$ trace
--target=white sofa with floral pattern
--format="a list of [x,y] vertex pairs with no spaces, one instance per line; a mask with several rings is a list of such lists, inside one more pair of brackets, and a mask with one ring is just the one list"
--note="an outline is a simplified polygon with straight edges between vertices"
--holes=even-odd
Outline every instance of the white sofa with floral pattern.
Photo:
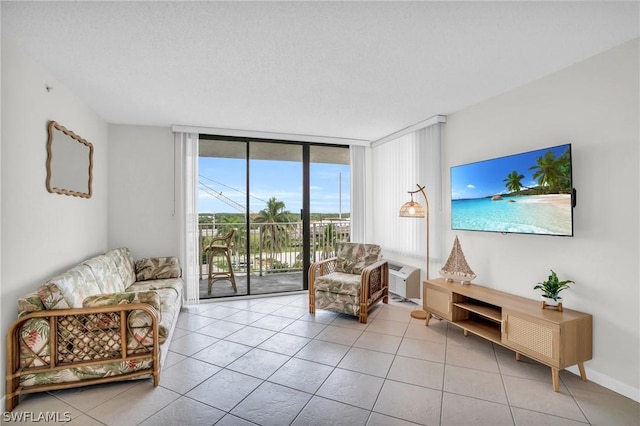
[[18,300],[18,317],[7,333],[6,410],[11,411],[18,403],[21,394],[68,388],[106,382],[152,376],[154,380],[154,386],[158,386],[162,360],[166,357],[171,338],[183,300],[183,286],[180,264],[176,257],[163,257],[134,260],[128,248],[118,248],[84,261],[65,272],[49,280],[35,291]]

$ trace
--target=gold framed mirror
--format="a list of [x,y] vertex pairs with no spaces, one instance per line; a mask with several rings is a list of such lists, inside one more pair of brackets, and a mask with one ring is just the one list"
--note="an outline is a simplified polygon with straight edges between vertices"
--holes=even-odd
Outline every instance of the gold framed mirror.
[[48,192],[84,198],[91,198],[92,192],[93,145],[73,132],[53,121],[49,121],[48,125],[47,160],[46,166],[47,170],[46,187]]

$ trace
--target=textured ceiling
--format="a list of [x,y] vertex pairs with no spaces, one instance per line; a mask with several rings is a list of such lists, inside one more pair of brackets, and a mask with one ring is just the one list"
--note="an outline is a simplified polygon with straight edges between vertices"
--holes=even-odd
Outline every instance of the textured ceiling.
[[639,36],[639,2],[194,2],[184,1],[162,2],[2,2],[2,37],[41,64],[109,123],[168,126],[172,124],[370,140],[376,140],[437,114],[446,115],[549,74]]

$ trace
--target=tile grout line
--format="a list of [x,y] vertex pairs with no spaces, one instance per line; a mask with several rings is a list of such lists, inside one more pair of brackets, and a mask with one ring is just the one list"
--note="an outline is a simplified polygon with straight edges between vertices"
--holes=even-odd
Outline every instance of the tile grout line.
[[[370,422],[374,413],[405,421],[405,419],[395,417],[374,410],[380,399],[382,392],[387,381],[411,385],[412,383],[401,381],[391,380],[389,376],[395,363],[402,357],[426,361],[431,361],[420,357],[416,358],[410,355],[399,355],[403,344],[409,340],[425,340],[420,338],[414,339],[407,335],[413,323],[410,319],[408,322],[402,321],[397,321],[383,315],[393,314],[395,308],[388,307],[381,305],[375,316],[370,316],[370,321],[364,328],[356,327],[348,327],[342,323],[336,324],[337,320],[339,323],[342,316],[333,317],[329,322],[321,322],[308,320],[307,314],[294,318],[277,314],[273,312],[267,313],[256,311],[252,311],[251,307],[261,303],[272,303],[261,299],[254,299],[259,301],[241,308],[225,306],[219,306],[225,308],[232,309],[237,312],[232,313],[222,318],[215,318],[207,316],[206,312],[212,308],[201,311],[195,310],[185,310],[180,312],[179,315],[185,315],[185,318],[191,318],[191,321],[187,320],[182,320],[179,327],[176,323],[176,328],[186,333],[175,340],[192,335],[197,341],[197,336],[201,336],[211,338],[214,342],[188,355],[173,351],[170,348],[168,353],[172,353],[176,356],[184,357],[169,366],[170,368],[188,360],[200,362],[209,362],[202,359],[194,358],[195,355],[220,342],[228,342],[243,345],[248,347],[249,351],[242,355],[236,358],[236,360],[241,358],[250,352],[256,349],[260,349],[275,354],[286,355],[288,359],[265,378],[257,378],[261,381],[253,390],[246,395],[229,410],[223,410],[204,402],[185,395],[194,389],[221,372],[226,371],[242,374],[248,374],[241,371],[235,371],[228,368],[234,361],[227,363],[224,367],[211,363],[208,364],[220,369],[199,382],[185,391],[176,391],[162,384],[159,386],[167,391],[175,394],[178,396],[170,402],[159,408],[153,413],[149,414],[145,419],[141,420],[139,424],[147,421],[162,411],[168,406],[183,398],[199,403],[223,413],[218,421],[222,421],[225,416],[237,416],[230,413],[258,389],[266,383],[279,386],[309,395],[308,401],[300,408],[291,421],[292,424],[299,418],[304,411],[315,398],[319,398],[337,402],[352,407],[362,409],[362,407],[318,395],[318,391],[324,386],[331,375],[335,373],[338,369],[351,372],[382,379],[382,384],[375,397],[371,409],[364,409],[369,413],[365,422]],[[318,385],[313,393],[271,381],[269,380],[289,362],[295,359],[305,361],[316,364],[330,366],[331,370]],[[393,353],[385,352],[377,349],[369,349],[365,347],[356,346],[359,339],[368,332],[389,336],[396,336],[396,334],[388,334],[386,333],[393,330],[385,329],[382,333],[379,329],[373,330],[369,330],[369,326],[377,320],[384,321],[397,322],[405,324],[402,336],[399,336],[399,341]],[[384,354],[394,355],[383,376],[379,376],[365,372],[351,369],[340,365],[354,348]],[[319,342],[343,345],[347,347],[346,351],[342,354],[335,364],[324,364],[320,361],[297,358],[298,354],[314,341]],[[530,408],[520,407],[512,405],[512,399],[508,394],[505,378],[511,377],[501,364],[499,360],[503,353],[499,351],[498,345],[492,344],[491,348],[497,367],[503,391],[506,397],[506,404],[509,408],[509,412],[511,417],[511,421],[515,424],[516,416],[514,410],[516,408],[527,412],[545,415],[559,419],[570,420],[578,422],[581,421],[560,416],[556,414],[551,414]],[[445,410],[444,398],[445,393],[457,395],[476,400],[486,402],[495,402],[472,396],[445,391],[445,387],[448,362],[449,350],[453,348],[457,341],[457,336],[452,336],[452,328],[447,324],[444,345],[444,350],[443,369],[441,381],[439,422],[441,425],[444,420]],[[267,316],[290,319],[292,322],[284,327],[277,330],[261,327],[252,324],[260,323],[260,318],[248,323],[236,323],[225,319],[229,316],[234,315],[241,312],[262,315],[261,320]],[[281,336],[293,336],[308,339],[304,344],[293,352],[289,352],[285,353],[277,351],[275,347],[271,349],[262,348],[258,347],[279,334]],[[274,334],[256,344],[248,345],[244,343],[235,342],[225,339],[240,331],[248,327],[265,331],[273,332]],[[357,335],[353,341],[347,345],[330,340],[323,340],[317,337],[329,327],[335,327],[353,330],[357,330]],[[81,409],[52,393],[47,391],[48,396],[53,396],[55,400],[74,408],[79,412],[78,418],[84,415],[102,425],[103,423],[89,414],[89,411],[94,409],[115,399],[123,393],[130,391],[133,387],[128,387],[117,394],[109,396],[106,400],[100,402],[97,406],[85,411]],[[242,327],[221,338],[216,337],[200,332],[205,328],[213,326],[220,321],[224,321]],[[312,324],[321,326],[320,330],[311,337],[303,335],[288,333],[284,331],[288,326],[298,322]],[[583,407],[576,398],[576,395],[566,383],[565,379],[561,378],[561,382],[571,397],[571,401],[575,404],[587,423],[583,424],[592,424]],[[305,310],[305,306],[300,306],[302,302],[298,299],[292,298],[286,304],[274,303],[274,305],[281,306],[276,311],[286,307],[293,308],[300,311]],[[526,381],[530,380],[540,382],[539,378],[535,374],[530,376],[513,376],[519,379]],[[207,324],[197,327],[199,321],[206,322],[205,320],[212,320],[211,324]],[[149,378],[144,380],[138,380],[134,387],[141,385],[143,381],[149,381]],[[251,423],[256,424],[241,416],[237,417]],[[474,346],[467,346],[463,344],[464,347],[473,349]],[[421,385],[415,385],[427,389],[431,388]],[[477,371],[488,372],[487,370],[480,369]],[[191,329],[195,326],[191,324],[196,324],[195,329]],[[459,366],[462,368],[472,368],[470,367],[465,367]],[[577,385],[575,389],[581,389]],[[255,377],[250,374],[249,377]],[[427,342],[432,340],[426,339]],[[284,311],[279,314],[286,313]],[[452,337],[456,337],[453,341]],[[191,350],[185,352],[191,352]]]

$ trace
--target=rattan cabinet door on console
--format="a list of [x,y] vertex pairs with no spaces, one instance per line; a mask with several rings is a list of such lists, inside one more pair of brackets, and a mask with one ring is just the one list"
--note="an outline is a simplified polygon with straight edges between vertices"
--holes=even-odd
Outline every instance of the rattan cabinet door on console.
[[502,340],[505,345],[523,354],[557,368],[559,367],[560,325],[504,310],[503,313],[503,320],[504,324],[503,329]]
[[577,365],[579,369],[582,379],[586,381],[586,376],[583,362],[592,358],[592,316],[574,311],[570,311],[569,315],[554,311],[549,320],[532,316],[519,312],[505,309],[503,312],[504,332],[502,336],[504,346],[511,348],[518,354],[522,353],[551,367],[554,390],[559,390],[559,371],[569,366]]
[[442,288],[429,282],[425,282],[423,288],[423,309],[429,313],[450,321],[452,320],[452,292]]

